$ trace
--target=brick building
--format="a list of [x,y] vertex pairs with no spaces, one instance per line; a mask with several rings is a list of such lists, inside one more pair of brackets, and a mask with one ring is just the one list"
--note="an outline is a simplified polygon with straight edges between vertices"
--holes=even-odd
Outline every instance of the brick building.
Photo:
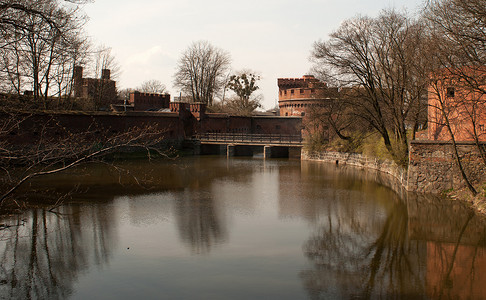
[[303,116],[311,109],[320,107],[324,107],[336,98],[338,92],[337,88],[329,88],[326,83],[322,82],[311,75],[305,75],[301,78],[278,78],[279,96],[279,100],[280,116]]
[[92,100],[96,110],[98,109],[108,108],[112,104],[118,103],[116,88],[116,82],[110,79],[111,74],[109,69],[103,69],[102,71],[101,78],[87,78],[83,77],[83,67],[79,66],[75,66],[73,75],[74,79],[74,97]]
[[169,108],[170,98],[170,94],[142,93],[137,91],[130,93],[129,104],[133,106],[133,110],[136,111],[159,110],[162,109]]
[[456,141],[474,141],[476,136],[479,141],[486,141],[486,97],[482,91],[486,88],[483,84],[477,84],[485,81],[486,75],[486,68],[471,68],[467,67],[457,71],[458,75],[446,70],[437,71],[430,75],[431,82],[428,89],[428,139],[438,141],[450,141],[451,137],[447,127],[447,121],[443,114],[446,114]]

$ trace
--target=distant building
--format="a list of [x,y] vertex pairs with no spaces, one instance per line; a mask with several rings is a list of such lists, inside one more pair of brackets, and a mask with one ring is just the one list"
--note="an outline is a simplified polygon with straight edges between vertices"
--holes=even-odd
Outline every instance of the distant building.
[[278,78],[279,96],[279,102],[280,116],[303,116],[311,109],[320,107],[324,107],[336,98],[338,92],[337,88],[329,88],[326,83],[322,82],[311,75],[305,75],[301,78]]
[[102,71],[101,78],[83,78],[83,67],[79,66],[74,66],[74,96],[77,98],[87,99],[92,101],[96,109],[108,108],[112,104],[118,103],[116,88],[116,82],[110,79],[110,69],[104,69]]

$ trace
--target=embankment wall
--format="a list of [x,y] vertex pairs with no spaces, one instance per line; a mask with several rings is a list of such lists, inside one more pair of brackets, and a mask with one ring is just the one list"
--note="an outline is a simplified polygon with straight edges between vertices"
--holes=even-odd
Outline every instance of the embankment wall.
[[[458,189],[466,187],[454,155],[454,148],[450,142],[427,141],[412,141],[409,150],[409,166],[407,170],[397,165],[391,161],[378,159],[355,153],[328,152],[310,153],[303,151],[302,156],[302,160],[313,160],[342,165],[348,165],[366,169],[375,170],[388,174],[406,190],[409,191],[425,193],[439,193],[451,189]],[[462,142],[457,144],[458,152],[466,174],[473,184],[477,184],[484,181],[486,173],[486,165],[482,159],[481,154],[476,144],[472,142]],[[486,143],[483,143],[479,146],[486,150]]]
[[[410,146],[407,189],[413,191],[431,193],[438,193],[450,189],[464,188],[465,184],[455,158],[454,149],[451,142],[429,141],[413,141]],[[482,159],[478,146],[472,142],[458,142],[457,148],[462,165],[467,176],[474,185],[484,181],[486,173],[486,165]],[[484,151],[486,146],[486,142],[479,145]]]

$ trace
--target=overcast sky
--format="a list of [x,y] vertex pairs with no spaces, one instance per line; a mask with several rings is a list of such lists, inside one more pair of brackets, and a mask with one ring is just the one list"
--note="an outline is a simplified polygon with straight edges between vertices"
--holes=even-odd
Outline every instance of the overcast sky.
[[387,8],[405,9],[410,13],[418,12],[423,0],[251,0],[241,1],[219,0],[96,0],[83,8],[89,18],[87,26],[88,34],[96,45],[102,44],[112,48],[112,52],[121,67],[121,73],[117,83],[118,88],[134,88],[145,80],[156,79],[165,84],[172,96],[179,94],[179,90],[173,87],[173,76],[176,71],[177,62],[183,51],[194,41],[207,40],[213,45],[229,52],[232,57],[232,70],[251,69],[261,73],[260,92],[264,97],[263,104],[266,109],[274,107],[278,98],[277,78],[286,77],[300,77],[309,72],[311,65],[309,58],[313,43],[319,40],[325,40],[332,31],[338,28],[342,21],[358,15],[376,16],[380,10]]

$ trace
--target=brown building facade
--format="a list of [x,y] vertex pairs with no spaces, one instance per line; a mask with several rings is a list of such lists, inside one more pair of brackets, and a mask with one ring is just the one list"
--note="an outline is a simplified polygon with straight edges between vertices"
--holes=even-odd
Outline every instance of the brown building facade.
[[87,78],[83,77],[83,67],[79,66],[75,66],[73,75],[74,79],[74,95],[76,98],[80,98],[92,100],[96,109],[107,108],[112,104],[116,104],[118,103],[116,88],[116,82],[110,79],[111,73],[109,69],[103,69],[102,71],[101,78]]
[[476,139],[481,142],[486,142],[486,98],[483,91],[486,89],[486,86],[480,85],[474,86],[479,82],[483,82],[486,77],[486,68],[465,68],[458,71],[459,75],[453,74],[449,71],[445,70],[434,72],[430,77],[430,82],[428,93],[428,139],[435,141],[451,141],[451,136],[447,126],[449,124],[456,141],[475,141]]

